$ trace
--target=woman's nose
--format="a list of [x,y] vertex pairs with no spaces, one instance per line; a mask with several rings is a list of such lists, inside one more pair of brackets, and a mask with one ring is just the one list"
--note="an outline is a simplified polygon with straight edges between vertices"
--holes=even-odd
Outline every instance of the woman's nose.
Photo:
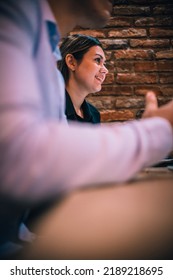
[[104,64],[103,64],[100,70],[102,71],[100,72],[107,74],[108,72],[108,70]]

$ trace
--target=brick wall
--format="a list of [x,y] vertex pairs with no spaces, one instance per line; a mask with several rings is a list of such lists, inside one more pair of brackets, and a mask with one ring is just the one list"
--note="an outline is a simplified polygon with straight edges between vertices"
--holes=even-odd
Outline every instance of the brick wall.
[[112,16],[106,27],[102,29],[92,30],[77,28],[71,33],[81,33],[94,36],[100,39],[105,49],[105,52],[108,63],[107,64],[109,72],[106,79],[101,92],[90,95],[87,99],[100,110],[102,122],[122,121],[136,118],[136,113],[140,110],[144,108],[144,98],[148,89],[153,89],[158,95],[159,105],[173,99],[173,0],[114,0],[114,4]]

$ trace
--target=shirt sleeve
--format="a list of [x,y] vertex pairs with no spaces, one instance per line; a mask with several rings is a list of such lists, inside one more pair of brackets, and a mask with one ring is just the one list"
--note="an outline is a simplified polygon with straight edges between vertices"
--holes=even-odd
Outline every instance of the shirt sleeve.
[[[173,137],[172,128],[168,122],[161,118],[146,119],[144,120],[127,122],[126,124],[114,124],[109,126],[103,125],[69,124],[59,121],[54,118],[46,118],[42,107],[42,103],[38,78],[33,56],[33,42],[35,34],[28,18],[23,21],[22,27],[14,21],[10,23],[10,27],[14,32],[8,33],[8,25],[5,24],[5,19],[0,21],[0,51],[1,55],[0,72],[1,95],[0,100],[0,172],[1,184],[0,191],[4,194],[22,200],[26,200],[32,202],[51,197],[83,187],[91,185],[115,182],[122,182],[131,178],[142,168],[158,161],[168,154],[173,148]],[[35,2],[33,1],[21,1],[24,2]]]

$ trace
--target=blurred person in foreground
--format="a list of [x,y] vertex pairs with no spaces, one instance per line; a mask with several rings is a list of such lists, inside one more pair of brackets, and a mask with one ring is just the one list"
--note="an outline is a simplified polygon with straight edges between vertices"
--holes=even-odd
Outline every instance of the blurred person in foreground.
[[[5,0],[0,2],[0,52],[1,56],[0,71],[0,82],[1,86],[0,99],[0,190],[0,248],[1,258],[15,258],[23,247],[25,242],[32,242],[34,236],[28,232],[24,223],[27,216],[28,210],[42,202],[55,200],[64,195],[70,196],[72,191],[88,186],[124,182],[134,177],[139,170],[158,161],[167,155],[173,148],[173,101],[158,109],[153,93],[148,94],[146,104],[145,119],[138,121],[131,121],[123,125],[113,125],[109,127],[105,127],[75,124],[68,125],[64,112],[64,83],[60,72],[57,73],[55,60],[52,55],[61,37],[63,37],[76,25],[93,28],[100,27],[106,24],[111,12],[111,0],[65,0],[61,1],[51,0],[17,0]],[[128,189],[123,196],[104,196],[104,203],[94,207],[91,215],[87,216],[85,225],[91,221],[90,228],[92,234],[92,226],[96,225],[98,232],[93,253],[89,245],[90,239],[81,248],[82,252],[77,257],[87,257],[87,250],[91,250],[90,257],[110,258],[124,257],[123,252],[128,251],[134,256],[129,246],[134,244],[131,240],[138,240],[139,249],[145,239],[149,241],[150,237],[157,234],[157,229],[165,230],[161,240],[168,236],[171,223],[169,217],[167,225],[163,226],[163,214],[172,213],[172,208],[165,210],[165,206],[170,196],[163,197],[163,207],[156,195],[153,202],[147,188],[140,188],[128,193]],[[71,235],[69,242],[62,243],[60,238],[62,229],[57,226],[58,211],[53,219],[44,220],[44,225],[39,232],[45,238],[37,239],[31,249],[30,256],[41,258],[59,258],[64,257],[58,249],[58,242],[69,245],[63,249],[66,253],[65,257],[69,258],[68,251],[74,243]],[[158,211],[150,211],[148,204],[142,206],[132,202],[131,207],[127,207],[132,193],[132,197],[145,198]],[[132,222],[136,214],[143,225],[139,227]],[[128,217],[127,222],[122,225],[118,219],[122,219],[126,212]],[[122,236],[125,251],[121,248],[117,235]],[[82,204],[75,214],[86,213]],[[144,245],[150,252],[152,248],[149,242]],[[56,49],[56,58],[61,59],[60,53]],[[111,252],[106,244],[108,239],[111,245]],[[110,207],[103,208],[108,200]],[[154,221],[152,232],[149,224]],[[156,228],[155,219],[161,225]],[[105,219],[100,224],[100,215]],[[128,230],[129,225],[133,225],[132,231]],[[149,211],[146,217],[141,212],[142,208],[145,214]],[[121,203],[114,203],[117,197]],[[67,230],[63,237],[66,241]],[[54,230],[48,222],[53,223]],[[117,204],[116,212],[112,211]],[[99,236],[99,232],[103,235],[103,239]],[[149,219],[151,212],[153,219]],[[82,232],[78,241],[82,238]],[[135,228],[140,229],[135,232]],[[97,191],[99,196],[99,187]]]
[[72,120],[81,122],[94,123],[100,123],[100,113],[93,105],[86,101],[86,97],[90,94],[100,91],[103,83],[106,77],[108,71],[105,65],[106,61],[105,55],[100,41],[96,38],[89,36],[78,34],[74,34],[65,38],[60,46],[60,50],[62,58],[58,63],[58,67],[64,78],[66,91],[65,90],[66,100],[66,107],[65,112],[68,120]]

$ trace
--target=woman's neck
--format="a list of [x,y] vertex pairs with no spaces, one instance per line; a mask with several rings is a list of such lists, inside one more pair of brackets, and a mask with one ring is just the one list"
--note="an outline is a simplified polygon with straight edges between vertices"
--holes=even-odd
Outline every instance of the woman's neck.
[[77,114],[78,115],[82,117],[83,117],[83,112],[81,107],[85,99],[86,95],[82,94],[80,90],[73,85],[72,84],[68,85],[70,84],[66,85],[66,89],[68,93],[69,94],[72,101],[74,107]]

